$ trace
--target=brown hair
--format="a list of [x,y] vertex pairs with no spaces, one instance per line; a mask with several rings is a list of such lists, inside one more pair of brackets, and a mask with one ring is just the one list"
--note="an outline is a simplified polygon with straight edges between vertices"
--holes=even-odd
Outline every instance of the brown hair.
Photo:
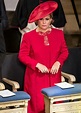
[[52,19],[51,25],[52,23],[53,25],[54,20],[53,17],[53,13],[51,13],[50,16]]

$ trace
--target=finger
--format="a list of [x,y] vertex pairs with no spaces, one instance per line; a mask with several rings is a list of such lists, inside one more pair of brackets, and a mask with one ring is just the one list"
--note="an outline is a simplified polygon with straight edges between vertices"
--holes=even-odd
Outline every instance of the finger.
[[44,71],[47,73],[49,73],[49,70],[47,69]]
[[50,73],[52,74],[56,74],[57,73],[57,69],[52,69]]
[[41,70],[42,73],[45,73],[45,70]]
[[54,74],[54,70],[52,68],[50,72],[52,74]]

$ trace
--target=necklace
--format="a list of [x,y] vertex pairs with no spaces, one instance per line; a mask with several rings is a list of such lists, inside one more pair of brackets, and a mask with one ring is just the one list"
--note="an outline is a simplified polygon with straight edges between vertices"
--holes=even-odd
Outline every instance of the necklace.
[[43,36],[44,40],[44,44],[45,46],[49,46],[50,44],[49,43],[48,34],[52,33],[51,32],[51,30],[44,32],[39,31],[39,33],[38,31],[39,35]]

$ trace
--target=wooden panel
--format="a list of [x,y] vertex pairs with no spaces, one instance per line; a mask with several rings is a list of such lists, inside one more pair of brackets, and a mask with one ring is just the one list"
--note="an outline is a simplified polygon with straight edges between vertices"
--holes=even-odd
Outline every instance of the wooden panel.
[[71,0],[60,0],[62,4],[65,14],[73,14],[74,13],[72,5]]
[[64,31],[67,32],[75,32],[79,31],[79,27],[77,22],[76,19],[75,15],[66,15],[67,24],[66,25],[64,28]]
[[[74,94],[62,96],[58,97],[59,96],[52,97],[48,97],[45,95],[44,94],[45,104],[45,113],[81,113],[81,94],[79,93],[77,94],[76,94],[72,95]],[[57,102],[60,101],[62,102],[60,103],[54,103],[56,99]]]
[[79,20],[80,26],[81,24],[81,13],[79,16],[78,14]]
[[78,14],[81,14],[81,0],[74,0],[75,4]]

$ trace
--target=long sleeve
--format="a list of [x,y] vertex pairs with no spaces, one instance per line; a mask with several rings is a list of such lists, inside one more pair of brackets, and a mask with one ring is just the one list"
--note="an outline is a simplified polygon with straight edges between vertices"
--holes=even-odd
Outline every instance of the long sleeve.
[[[61,44],[62,42],[61,46],[62,45],[60,50],[61,50],[60,54],[57,60],[59,61],[62,66],[64,62],[67,58],[69,54],[68,50],[65,39],[64,40],[64,35],[63,32],[58,32],[62,34],[59,34],[59,35],[63,37],[61,40]],[[62,35],[63,35],[63,36],[62,36]]]
[[7,28],[8,26],[8,18],[6,12],[5,3],[4,5],[4,0],[0,0],[0,28],[4,29],[3,30]]
[[15,11],[12,19],[11,25],[16,27],[20,27],[21,30],[26,27],[28,23],[28,19],[31,12],[39,3],[39,0],[19,0],[19,2],[18,3]]
[[22,41],[22,42],[20,46],[19,56],[18,56],[21,62],[30,67],[31,67],[34,71],[37,63],[37,61],[32,58],[31,57],[33,56],[30,57],[31,52],[30,47],[31,49],[31,45],[30,42],[29,37],[25,36],[27,35],[25,33]]
[[54,13],[53,14],[54,18],[53,16],[54,20],[53,26],[54,24],[54,26],[59,28],[60,27],[64,27],[66,23],[66,20],[64,11],[61,3],[60,0],[52,0],[58,3],[58,7]]
[[5,40],[4,39],[3,30],[5,30],[8,26],[8,19],[6,14],[5,3],[4,5],[4,0],[0,0],[0,51],[1,53],[5,53],[6,51]]

